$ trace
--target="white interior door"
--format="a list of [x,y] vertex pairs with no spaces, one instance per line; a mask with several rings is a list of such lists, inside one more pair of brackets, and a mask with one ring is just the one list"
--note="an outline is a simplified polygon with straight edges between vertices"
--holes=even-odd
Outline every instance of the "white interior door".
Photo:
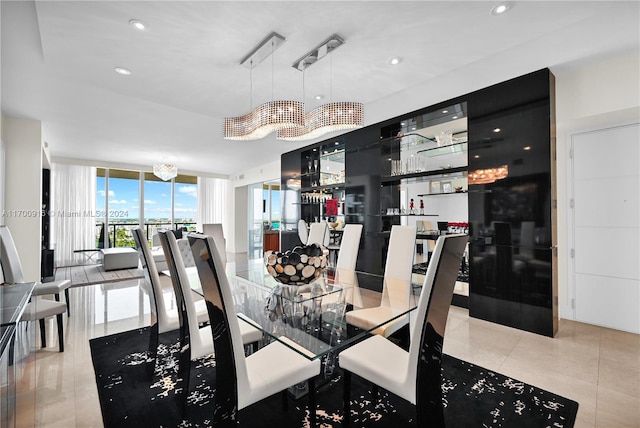
[[573,227],[575,320],[631,332],[640,333],[640,124],[634,124],[572,135],[573,207]]

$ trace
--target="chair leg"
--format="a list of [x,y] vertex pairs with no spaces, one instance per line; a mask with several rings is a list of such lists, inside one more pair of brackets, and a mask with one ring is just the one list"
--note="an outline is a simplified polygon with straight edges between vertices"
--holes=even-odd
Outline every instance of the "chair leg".
[[64,352],[64,338],[63,323],[63,319],[62,314],[58,314],[56,315],[57,323],[58,334],[59,344],[59,352]]
[[350,394],[351,378],[351,374],[348,370],[344,370],[343,381],[343,425],[344,427],[348,426],[350,419]]
[[288,410],[288,396],[287,389],[286,389],[281,392],[282,404],[283,409],[286,413]]
[[65,296],[67,308],[67,316],[70,316],[70,305],[69,292],[69,288],[68,288],[66,289],[65,290]]
[[43,348],[47,347],[46,346],[46,338],[45,323],[45,319],[43,318],[42,317],[39,321],[40,328],[41,346]]
[[[65,288],[65,297],[67,309],[67,315],[70,316],[69,294],[68,289],[67,288],[66,290]],[[54,295],[55,301],[59,302],[60,300],[60,295],[61,294],[57,293],[55,294]]]
[[315,379],[311,377],[308,381],[308,392],[309,400],[308,404],[310,415],[310,427],[314,428],[316,425],[316,400]]

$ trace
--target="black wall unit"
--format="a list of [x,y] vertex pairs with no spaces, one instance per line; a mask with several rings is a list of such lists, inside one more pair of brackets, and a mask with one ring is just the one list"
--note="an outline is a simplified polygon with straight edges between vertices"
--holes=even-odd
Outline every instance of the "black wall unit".
[[280,231],[280,248],[285,250],[290,249],[301,243],[297,233],[297,223],[300,218],[300,192],[301,180],[300,176],[301,172],[300,157],[298,152],[289,152],[281,156],[281,214],[282,212]]
[[41,249],[50,249],[50,218],[49,214],[50,206],[50,187],[51,173],[49,169],[42,169],[42,211],[42,229],[41,238],[42,242]]
[[41,281],[52,281],[55,275],[54,268],[54,251],[50,239],[50,225],[51,221],[49,213],[51,208],[50,201],[51,173],[50,169],[42,169],[42,197],[41,236]]
[[[460,304],[468,307],[471,316],[553,337],[557,329],[557,279],[554,224],[555,216],[552,166],[555,147],[554,77],[547,68],[517,78],[341,135],[339,139],[345,143],[345,222],[364,224],[363,235],[356,270],[377,274],[383,274],[386,251],[383,231],[399,221],[381,215],[381,206],[394,204],[393,195],[384,194],[394,187],[387,184],[389,173],[381,162],[384,146],[381,140],[392,138],[400,131],[407,132],[400,124],[410,118],[415,123],[433,118],[444,109],[456,105],[466,108],[468,136],[468,172],[506,167],[507,175],[493,182],[477,183],[470,179],[468,196],[470,235],[469,298]],[[300,190],[310,178],[304,176],[307,155],[334,141],[329,139],[282,155],[283,214],[285,229],[282,233],[282,249],[291,248],[299,243],[296,231],[300,212]]]
[[478,91],[469,95],[469,133],[474,141],[469,146],[469,171],[506,167],[507,176],[490,183],[469,184],[470,260],[470,293],[469,312],[471,316],[553,337],[557,329],[557,288],[554,278],[555,267],[553,229],[554,218],[551,165],[551,158],[554,127],[554,76],[546,69]]

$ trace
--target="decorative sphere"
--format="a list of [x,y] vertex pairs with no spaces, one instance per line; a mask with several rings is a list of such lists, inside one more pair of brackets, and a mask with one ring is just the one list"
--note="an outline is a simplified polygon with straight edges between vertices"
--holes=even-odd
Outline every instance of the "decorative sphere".
[[291,250],[288,250],[283,253],[270,251],[264,252],[264,262],[270,275],[277,281],[283,284],[294,285],[299,285],[308,284],[321,275],[327,264],[328,250],[326,247],[316,244],[312,244],[307,246],[298,246]]

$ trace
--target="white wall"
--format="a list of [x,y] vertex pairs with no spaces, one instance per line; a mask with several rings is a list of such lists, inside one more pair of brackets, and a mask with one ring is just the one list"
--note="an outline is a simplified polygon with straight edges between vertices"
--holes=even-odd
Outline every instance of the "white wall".
[[620,124],[640,121],[640,55],[636,52],[604,60],[572,71],[552,70],[556,77],[557,162],[558,234],[559,309],[561,318],[574,318],[570,303],[572,297],[570,287],[573,281],[569,267],[569,256],[571,233],[568,226],[570,212],[568,204],[570,192],[567,174],[569,162],[570,135],[576,132],[603,128]]
[[6,180],[5,207],[5,223],[9,228],[15,241],[22,265],[25,281],[39,281],[41,276],[40,262],[41,256],[41,215],[42,149],[42,127],[40,121],[4,117],[2,123],[2,138],[6,147],[6,167],[5,176]]

